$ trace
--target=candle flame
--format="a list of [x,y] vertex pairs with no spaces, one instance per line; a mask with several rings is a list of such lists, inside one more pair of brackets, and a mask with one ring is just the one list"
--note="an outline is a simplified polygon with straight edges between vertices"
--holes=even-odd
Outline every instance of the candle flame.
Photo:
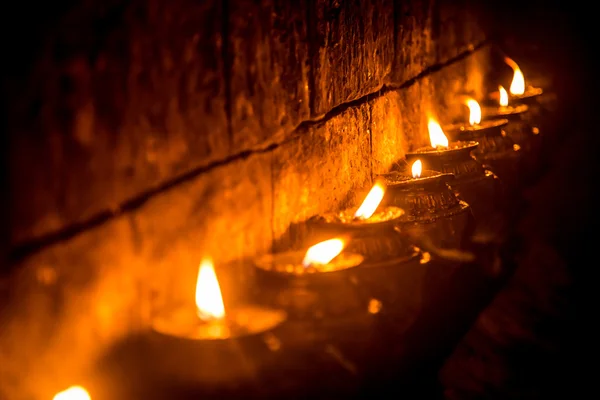
[[418,178],[421,176],[422,170],[422,164],[421,160],[416,160],[412,165],[411,169],[413,178]]
[[53,400],[91,400],[90,396],[86,389],[81,386],[72,386],[67,389],[56,394],[53,398]]
[[324,265],[328,263],[341,253],[345,245],[344,241],[338,238],[334,238],[319,243],[309,248],[306,253],[302,264],[306,267],[316,264]]
[[440,147],[447,148],[449,144],[448,139],[444,133],[443,130],[437,121],[433,118],[429,118],[428,125],[429,134],[431,146],[434,148]]
[[354,215],[356,218],[367,219],[371,217],[374,213],[382,200],[384,195],[385,189],[382,183],[377,182],[369,192],[361,205],[357,210]]
[[499,105],[503,107],[509,106],[508,105],[508,94],[506,90],[505,90],[503,86],[499,86]]
[[195,299],[198,315],[201,320],[206,321],[225,318],[225,311],[221,291],[211,259],[203,259],[200,265],[198,275],[196,286]]
[[479,124],[481,121],[481,108],[479,104],[476,100],[475,100],[471,98],[467,99],[466,104],[468,107],[470,112],[469,119],[469,123],[472,125]]
[[525,83],[524,76],[522,72],[515,61],[505,56],[504,62],[512,68],[514,73],[513,78],[511,85],[509,89],[511,94],[516,95],[520,95],[524,94],[525,90]]

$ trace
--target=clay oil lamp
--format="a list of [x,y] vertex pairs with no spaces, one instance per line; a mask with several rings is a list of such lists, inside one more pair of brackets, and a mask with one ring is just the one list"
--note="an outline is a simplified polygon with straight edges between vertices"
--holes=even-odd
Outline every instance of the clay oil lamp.
[[449,142],[442,128],[434,117],[429,117],[428,127],[431,146],[423,147],[406,154],[407,162],[412,163],[420,159],[425,169],[428,169],[454,175],[455,179],[448,183],[459,198],[469,204],[472,209],[478,224],[496,210],[498,201],[504,194],[503,187],[498,178],[494,173],[487,169],[470,154],[479,147],[479,143],[471,140]]
[[497,105],[491,105],[482,107],[482,116],[483,120],[506,119],[510,122],[522,120],[524,115],[528,112],[529,108],[528,104],[523,104],[509,105],[509,97],[505,88],[500,85],[499,87],[498,94]]
[[308,319],[321,318],[344,315],[354,312],[358,309],[364,310],[362,304],[358,304],[355,285],[350,284],[351,270],[360,265],[364,259],[361,255],[343,250],[347,242],[347,238],[334,238],[323,241],[312,246],[306,251],[292,251],[270,254],[257,258],[254,262],[258,293],[260,303],[283,308],[292,319]]
[[98,363],[96,370],[96,380],[102,383],[104,395],[100,399],[165,398],[203,398],[217,394],[241,396],[244,392],[240,388],[252,385],[258,371],[270,358],[269,341],[275,329],[284,323],[287,317],[285,312],[256,305],[226,306],[221,295],[221,290],[212,262],[205,258],[200,265],[196,283],[195,299],[186,304],[169,308],[155,316],[152,321],[151,330],[127,337],[115,344]]
[[[386,321],[392,321],[396,329],[402,329],[410,324],[420,306],[423,283],[430,266],[431,256],[427,249],[418,247],[422,243],[416,243],[410,233],[402,229],[404,209],[390,204],[381,204],[387,188],[381,178],[377,180],[359,207],[346,209],[337,213],[329,213],[313,217],[307,221],[309,240],[313,242],[327,236],[349,237],[347,251],[361,255],[365,258],[362,264],[348,273],[355,289],[359,315],[385,315]],[[383,314],[378,313],[383,309]]]
[[469,124],[462,123],[446,126],[444,129],[453,139],[461,141],[476,141],[480,144],[477,149],[473,151],[473,154],[478,161],[487,166],[504,180],[507,181],[516,175],[519,169],[521,155],[520,151],[520,146],[509,137],[504,130],[510,122],[506,119],[495,119],[482,121],[482,112],[479,104],[475,99],[467,98],[465,103],[469,110]]
[[408,171],[403,172],[397,171],[380,175],[387,188],[382,204],[388,204],[402,208],[405,212],[402,218],[402,230],[409,230],[415,227],[415,231],[432,241],[433,246],[440,248],[460,248],[464,242],[470,237],[473,227],[473,216],[470,206],[465,202],[459,199],[448,183],[455,180],[455,175],[423,169],[421,160],[417,159],[413,162]]
[[396,263],[416,257],[417,253],[412,245],[407,241],[405,236],[398,233],[395,228],[399,223],[404,214],[404,210],[396,206],[380,204],[384,196],[385,186],[382,181],[377,181],[366,196],[359,208],[349,208],[337,213],[331,213],[315,216],[307,221],[307,226],[313,241],[326,237],[349,237],[348,251],[360,254],[365,258],[365,263],[370,265],[382,263]]
[[[509,90],[509,100],[511,104],[525,104],[532,105],[537,104],[539,97],[543,94],[543,90],[529,85],[526,85],[524,75],[516,62],[506,56],[504,59],[505,63],[511,67],[513,71],[513,78]],[[500,96],[500,92],[495,92],[489,95],[492,100],[498,101]]]
[[224,306],[219,284],[211,261],[207,259],[202,261],[199,270],[196,287],[195,308],[187,306],[172,309],[156,317],[153,322],[153,330],[160,335],[169,339],[191,341],[223,340],[264,333],[272,329],[285,320],[285,314],[280,311],[272,310],[254,306],[237,307],[226,311]]
[[515,144],[519,146],[522,154],[522,173],[518,175],[524,183],[536,177],[540,171],[542,164],[541,157],[543,137],[540,133],[539,127],[535,126],[530,123],[530,119],[525,117],[529,112],[529,105],[523,104],[513,106],[509,105],[509,97],[507,91],[501,86],[499,86],[499,107],[487,107],[483,109],[483,118],[487,119],[506,118],[510,121],[504,130],[507,136],[514,141]]

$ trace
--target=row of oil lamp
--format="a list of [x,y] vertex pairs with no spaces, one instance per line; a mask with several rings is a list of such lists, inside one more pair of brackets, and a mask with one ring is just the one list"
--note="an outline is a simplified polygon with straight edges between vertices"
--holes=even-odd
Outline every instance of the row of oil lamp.
[[[327,307],[334,302],[328,295],[340,295],[330,288],[331,277],[357,267],[369,274],[377,268],[397,268],[407,263],[424,263],[431,254],[449,248],[459,248],[473,233],[475,224],[493,214],[493,208],[503,189],[502,183],[524,173],[522,161],[539,132],[537,128],[529,126],[509,134],[504,128],[527,113],[530,105],[534,103],[543,90],[526,86],[522,72],[514,61],[505,59],[515,73],[508,93],[502,86],[487,101],[498,102],[481,107],[473,98],[465,98],[465,104],[469,109],[469,122],[442,127],[432,115],[427,119],[431,146],[421,148],[407,154],[404,166],[398,165],[392,172],[380,175],[359,208],[312,217],[307,223],[313,243],[319,242],[305,251],[277,253],[259,257],[254,263],[261,299],[257,305],[230,309],[224,305],[217,277],[210,259],[202,260],[197,278],[195,305],[169,310],[153,319],[153,333],[163,338],[191,342],[221,340],[261,334],[270,331],[288,319],[301,319],[313,315],[330,315],[349,311]],[[89,400],[90,396],[82,386],[75,386],[57,394],[53,400]],[[365,309],[367,305],[344,301],[345,306]]]

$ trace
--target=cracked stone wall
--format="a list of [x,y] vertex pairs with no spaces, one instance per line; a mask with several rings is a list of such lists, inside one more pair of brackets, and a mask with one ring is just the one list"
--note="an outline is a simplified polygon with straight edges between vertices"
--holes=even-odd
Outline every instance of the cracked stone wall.
[[242,299],[251,279],[237,260],[291,245],[296,239],[290,226],[315,214],[355,204],[377,173],[384,172],[409,149],[427,143],[425,111],[434,111],[442,121],[452,119],[456,111],[455,94],[466,91],[478,94],[485,71],[487,54],[483,30],[477,23],[477,3],[473,0],[319,0],[95,1],[70,1],[30,20],[27,9],[13,17],[33,24],[28,37],[32,45],[20,47],[4,76],[3,95],[6,111],[5,195],[9,210],[3,234],[0,302],[0,399],[47,398],[83,374],[107,345],[122,335],[148,326],[153,311],[171,301],[192,299],[198,263],[203,254],[212,256],[228,302]]

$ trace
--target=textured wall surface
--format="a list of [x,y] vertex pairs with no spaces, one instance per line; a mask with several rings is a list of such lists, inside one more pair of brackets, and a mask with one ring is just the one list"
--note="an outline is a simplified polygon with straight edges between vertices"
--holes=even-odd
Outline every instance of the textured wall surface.
[[225,263],[287,246],[295,240],[290,225],[318,213],[356,204],[375,174],[384,172],[410,148],[427,143],[425,111],[434,111],[443,121],[452,119],[456,106],[455,95],[466,90],[477,93],[483,78],[486,55],[483,33],[474,16],[472,1],[392,0],[305,1],[267,0],[193,1],[79,1],[48,16],[38,41],[42,44],[16,61],[24,68],[15,67],[5,78],[9,140],[9,188],[10,229],[0,291],[8,306],[0,311],[0,399],[45,398],[81,375],[107,343],[126,332],[146,327],[154,309],[175,300],[191,299],[199,259],[208,254],[216,261],[226,297],[237,298],[248,279],[234,267],[224,268]]

